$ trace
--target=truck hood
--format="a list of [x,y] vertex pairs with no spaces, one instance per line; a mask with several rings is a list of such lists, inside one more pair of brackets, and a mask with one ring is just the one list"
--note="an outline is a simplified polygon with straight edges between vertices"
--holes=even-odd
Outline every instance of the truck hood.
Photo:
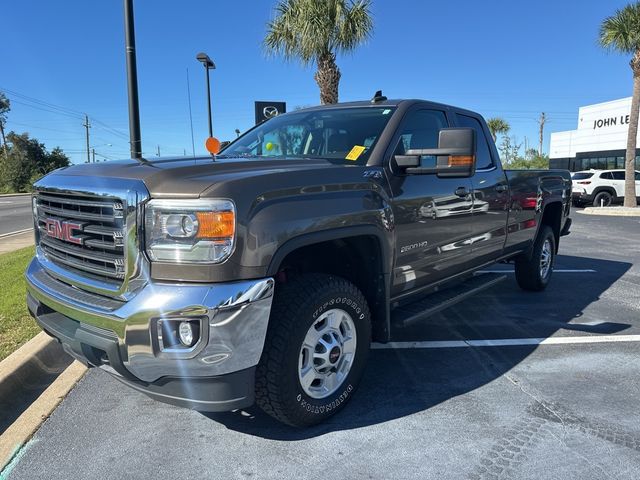
[[322,169],[340,167],[326,160],[318,159],[272,159],[260,157],[226,158],[218,158],[214,160],[210,157],[187,158],[186,157],[139,161],[131,160],[112,161],[103,163],[74,165],[56,171],[55,175],[93,177],[106,177],[128,179],[135,179],[143,181],[153,198],[196,198],[215,184],[244,178],[270,175],[296,171]]

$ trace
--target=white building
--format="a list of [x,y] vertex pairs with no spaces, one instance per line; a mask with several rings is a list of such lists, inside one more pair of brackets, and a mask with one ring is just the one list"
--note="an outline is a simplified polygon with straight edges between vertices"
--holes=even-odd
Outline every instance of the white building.
[[[576,171],[594,168],[603,169],[624,168],[624,161],[625,157],[631,97],[580,107],[578,115],[578,125],[576,130],[552,133],[550,144],[550,168],[561,168]],[[640,169],[640,157],[636,155],[636,170]],[[637,144],[640,148],[640,134]]]

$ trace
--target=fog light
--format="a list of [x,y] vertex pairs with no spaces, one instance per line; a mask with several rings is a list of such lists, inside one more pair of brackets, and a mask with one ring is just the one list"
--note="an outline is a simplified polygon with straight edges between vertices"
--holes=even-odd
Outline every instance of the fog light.
[[194,340],[195,336],[193,327],[191,322],[182,321],[179,325],[179,338],[181,342],[184,346],[191,347],[195,343]]

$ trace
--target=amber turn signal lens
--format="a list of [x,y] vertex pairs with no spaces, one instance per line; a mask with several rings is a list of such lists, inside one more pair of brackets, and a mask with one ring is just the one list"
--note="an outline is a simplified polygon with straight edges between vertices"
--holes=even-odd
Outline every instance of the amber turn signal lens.
[[449,156],[448,162],[449,166],[453,167],[458,166],[462,167],[463,166],[468,166],[472,165],[474,160],[474,156]]
[[234,212],[228,211],[221,212],[196,212],[199,226],[198,232],[196,236],[198,238],[226,238],[233,237],[235,229],[235,219]]

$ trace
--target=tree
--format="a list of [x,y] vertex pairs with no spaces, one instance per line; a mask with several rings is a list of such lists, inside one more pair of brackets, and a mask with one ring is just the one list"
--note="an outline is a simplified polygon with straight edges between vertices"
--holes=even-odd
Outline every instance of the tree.
[[0,92],[0,133],[2,140],[3,147],[6,155],[7,153],[6,141],[5,137],[4,126],[6,125],[7,115],[10,110],[10,102],[8,98],[3,94],[5,93]]
[[518,159],[520,150],[522,146],[522,143],[518,143],[518,139],[514,136],[510,137],[505,135],[499,148],[502,163],[510,168],[512,163]]
[[625,173],[625,184],[624,207],[637,207],[635,187],[635,177],[634,166],[636,154],[636,146],[640,108],[640,2],[634,2],[621,9],[617,10],[614,15],[606,18],[601,24],[599,34],[599,42],[603,48],[631,55],[630,65],[633,76],[633,91],[626,150]]
[[11,131],[7,135],[6,149],[0,156],[0,170],[2,174],[0,187],[5,191],[14,192],[29,191],[33,182],[53,170],[70,165],[70,161],[60,148],[56,147],[51,152],[47,152],[45,146],[36,139],[30,138],[29,133],[17,134]]
[[497,142],[497,135],[500,134],[505,135],[510,131],[510,126],[507,121],[500,117],[494,117],[487,120],[487,125],[490,131],[493,138],[494,142]]
[[336,54],[353,51],[369,37],[374,27],[370,11],[370,0],[279,0],[276,10],[276,17],[267,24],[267,32],[264,42],[266,48],[270,53],[281,55],[287,60],[298,59],[304,66],[315,64],[317,68],[314,78],[320,89],[320,100],[322,104],[338,103],[338,91],[341,74],[336,62]]

